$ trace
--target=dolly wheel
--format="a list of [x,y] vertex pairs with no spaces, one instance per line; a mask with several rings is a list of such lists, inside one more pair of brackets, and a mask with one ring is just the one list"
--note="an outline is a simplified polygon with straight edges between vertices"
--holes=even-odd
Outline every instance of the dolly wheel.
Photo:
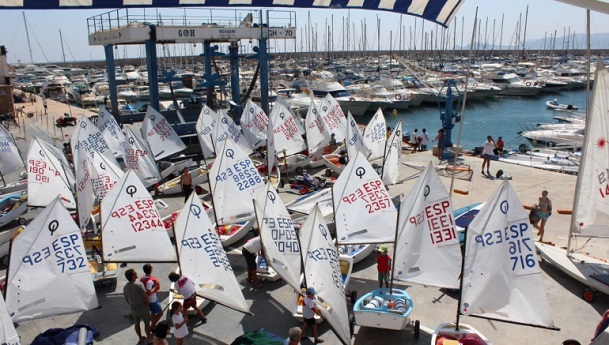
[[355,318],[354,314],[350,314],[349,317],[348,322],[349,320],[349,326],[351,337],[353,337],[354,333],[355,322]]
[[329,169],[326,169],[325,174],[326,177],[331,177],[332,173],[333,172]]
[[19,225],[25,225],[26,223],[26,219],[24,218],[19,218],[18,221]]
[[297,175],[301,175],[305,172],[304,171],[303,167],[297,167],[296,169],[296,173]]
[[420,335],[420,321],[418,320],[417,319],[414,323],[414,339],[419,339]]
[[352,305],[356,305],[355,304],[357,301],[357,296],[358,298],[357,291],[353,290],[352,292],[351,290],[349,297],[350,295],[350,300]]
[[589,303],[593,303],[595,299],[594,292],[590,289],[586,288],[583,292],[582,297],[585,301]]

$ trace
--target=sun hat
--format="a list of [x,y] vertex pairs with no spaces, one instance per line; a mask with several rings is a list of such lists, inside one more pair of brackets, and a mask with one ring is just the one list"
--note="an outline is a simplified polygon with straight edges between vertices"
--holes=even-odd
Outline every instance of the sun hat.
[[314,295],[316,294],[316,290],[312,287],[308,287],[310,288],[307,288],[306,293],[309,294]]
[[386,245],[382,245],[380,246],[378,251],[381,252],[385,252],[386,254],[387,250],[387,246]]

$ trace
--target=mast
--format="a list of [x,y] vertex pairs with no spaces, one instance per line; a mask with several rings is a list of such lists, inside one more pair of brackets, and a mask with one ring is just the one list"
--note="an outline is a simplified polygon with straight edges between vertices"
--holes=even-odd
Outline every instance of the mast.
[[30,62],[33,63],[34,63],[32,54],[32,50],[30,40],[27,22],[25,15],[25,14],[24,10],[22,13],[24,21],[25,31],[26,31],[26,35],[28,46],[29,53],[30,57]]
[[523,36],[522,47],[523,59],[527,58],[526,57],[526,45],[525,47],[526,39],[527,28],[528,18],[528,11],[529,7],[527,4],[525,17],[524,32]]
[[61,44],[62,53],[63,63],[67,62],[66,61],[64,48],[62,34],[61,29],[59,29],[60,40]]

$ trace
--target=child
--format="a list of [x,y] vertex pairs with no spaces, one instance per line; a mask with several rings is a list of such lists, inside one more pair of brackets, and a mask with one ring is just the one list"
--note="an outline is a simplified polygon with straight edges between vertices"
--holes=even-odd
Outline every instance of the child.
[[188,328],[186,324],[188,320],[186,316],[186,320],[182,314],[183,308],[181,302],[176,301],[171,304],[172,318],[172,322],[175,328],[174,335],[176,339],[176,345],[183,345],[183,338],[187,336],[189,332],[188,333]]
[[153,340],[153,345],[168,345],[166,338],[168,332],[170,327],[167,321],[161,321],[157,323],[155,331],[155,336]]
[[379,284],[379,288],[383,288],[383,282],[385,282],[385,287],[389,289],[389,277],[391,269],[391,258],[387,254],[387,245],[381,245],[378,251],[379,253],[376,259],[377,263],[378,276]]
[[304,300],[304,304],[302,308],[303,321],[305,321],[301,327],[301,333],[304,334],[308,327],[311,327],[313,332],[314,338],[314,343],[316,344],[325,342],[323,339],[319,339],[317,327],[317,324],[315,320],[315,314],[320,315],[323,319],[323,316],[320,311],[316,308],[314,300],[315,298],[316,290],[312,287],[306,288],[306,295]]

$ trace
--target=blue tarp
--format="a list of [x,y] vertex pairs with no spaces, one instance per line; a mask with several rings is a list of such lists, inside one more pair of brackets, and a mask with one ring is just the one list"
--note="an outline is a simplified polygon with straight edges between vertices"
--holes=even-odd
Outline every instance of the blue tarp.
[[34,345],[78,345],[78,336],[80,328],[84,327],[88,329],[87,335],[86,344],[93,344],[93,338],[99,335],[100,333],[93,325],[75,325],[68,328],[52,328],[38,335],[31,344]]

